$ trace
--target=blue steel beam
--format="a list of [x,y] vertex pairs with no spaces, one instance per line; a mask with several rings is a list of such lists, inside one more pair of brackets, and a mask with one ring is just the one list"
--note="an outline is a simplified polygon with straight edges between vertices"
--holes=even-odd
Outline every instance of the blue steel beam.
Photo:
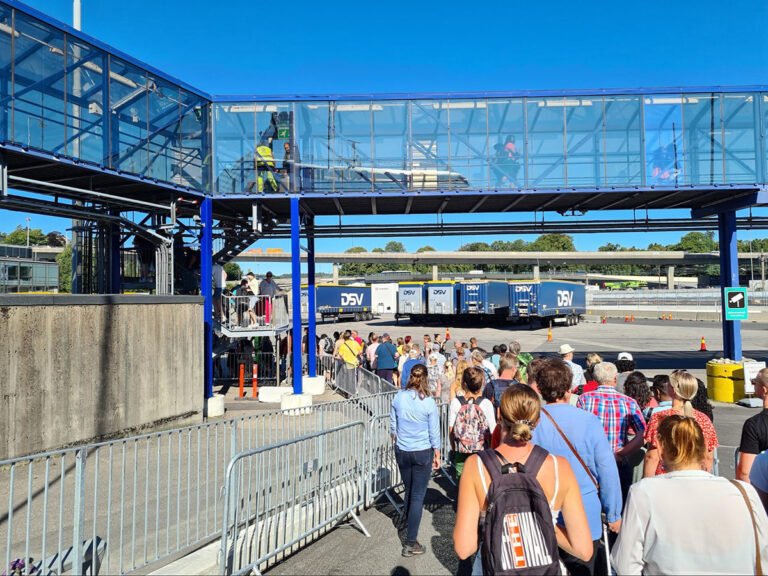
[[316,313],[315,290],[315,247],[314,218],[310,217],[307,221],[306,229],[307,241],[307,274],[308,284],[307,289],[308,293],[307,300],[308,304],[307,309],[308,313],[307,326],[308,375],[312,377],[316,376],[316,355],[317,351],[316,340]]
[[691,210],[691,217],[695,219],[704,218],[711,216],[718,215],[724,212],[738,210],[761,204],[768,204],[768,190],[760,188],[740,194],[733,198],[721,200],[709,206],[705,206]]
[[292,306],[293,310],[292,319],[292,380],[294,394],[301,394],[303,390],[302,383],[302,328],[301,305],[301,247],[300,242],[301,224],[299,204],[300,199],[297,195],[290,198],[291,251],[292,257],[291,267],[292,277]]
[[204,325],[204,395],[205,399],[213,397],[213,289],[212,279],[213,273],[212,267],[213,263],[213,213],[212,208],[213,202],[212,198],[208,197],[201,201],[200,214],[202,229],[200,235],[201,285],[201,291],[204,301],[203,311]]
[[742,342],[740,321],[725,321],[726,302],[725,297],[725,287],[739,287],[737,233],[736,210],[731,210],[718,213],[720,256],[720,274],[722,321],[724,356],[740,362],[742,358]]

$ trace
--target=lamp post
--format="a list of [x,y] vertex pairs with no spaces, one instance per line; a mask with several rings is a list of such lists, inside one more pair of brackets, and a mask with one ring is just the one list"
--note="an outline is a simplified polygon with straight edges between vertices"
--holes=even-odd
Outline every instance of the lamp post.
[[26,246],[29,247],[30,245],[30,222],[31,218],[30,217],[26,217],[25,219],[27,224],[26,229]]

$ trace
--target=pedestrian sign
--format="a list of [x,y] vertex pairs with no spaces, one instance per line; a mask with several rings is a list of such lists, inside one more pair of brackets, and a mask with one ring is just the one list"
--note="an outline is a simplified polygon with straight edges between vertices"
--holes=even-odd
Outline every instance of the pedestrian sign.
[[748,309],[747,288],[741,287],[725,287],[725,320],[729,321],[740,320],[748,320]]

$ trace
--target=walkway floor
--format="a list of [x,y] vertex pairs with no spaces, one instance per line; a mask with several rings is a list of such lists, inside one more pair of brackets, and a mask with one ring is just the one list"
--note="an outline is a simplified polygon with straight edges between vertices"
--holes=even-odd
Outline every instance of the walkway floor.
[[348,522],[332,531],[316,542],[268,571],[269,574],[280,575],[310,574],[325,575],[417,575],[470,574],[466,569],[459,570],[459,562],[453,550],[452,534],[455,518],[455,505],[456,489],[444,476],[434,476],[428,490],[418,539],[427,549],[426,555],[403,559],[401,552],[405,530],[397,531],[398,515],[390,503],[383,496],[378,505],[362,513],[360,519],[372,536],[367,539],[353,522]]

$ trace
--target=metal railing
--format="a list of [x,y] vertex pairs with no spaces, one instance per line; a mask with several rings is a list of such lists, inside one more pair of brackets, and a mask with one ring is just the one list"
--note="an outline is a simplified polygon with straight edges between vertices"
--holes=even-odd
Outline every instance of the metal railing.
[[[721,311],[721,293],[719,289],[648,290],[623,291],[587,292],[587,304],[594,307],[607,306],[614,306],[624,308],[638,308],[644,306],[656,307],[660,309],[667,308],[683,308],[687,307],[705,309],[716,311]],[[749,298],[750,305],[759,306],[768,304],[768,291],[756,291],[750,291]]]
[[228,462],[239,452],[265,447],[345,424],[389,413],[395,392],[317,405],[298,414],[277,410],[225,421],[221,421],[0,461],[0,503],[7,503],[7,511],[0,510],[0,573],[18,561],[25,562],[27,574],[30,567],[47,567],[91,574],[103,573],[112,574],[130,572],[157,565],[220,537],[223,514],[222,488]]
[[225,481],[224,513],[219,561],[222,574],[241,574],[265,570],[269,561],[290,553],[331,528],[334,524],[351,516],[365,534],[369,535],[355,513],[364,504],[365,424],[359,420],[288,441],[240,453],[228,465]]
[[[239,386],[241,366],[243,374],[244,383],[245,387],[251,387],[255,379],[259,386],[276,386],[285,378],[286,374],[285,358],[277,356],[274,352],[262,350],[256,350],[252,349],[248,351],[231,350],[220,354],[214,362],[214,386]],[[278,369],[281,374],[278,378]]]
[[256,295],[237,296],[233,295],[221,295],[221,326],[231,332],[246,332],[258,330],[280,330],[287,329],[289,325],[289,317],[287,299],[285,295],[272,296]]

